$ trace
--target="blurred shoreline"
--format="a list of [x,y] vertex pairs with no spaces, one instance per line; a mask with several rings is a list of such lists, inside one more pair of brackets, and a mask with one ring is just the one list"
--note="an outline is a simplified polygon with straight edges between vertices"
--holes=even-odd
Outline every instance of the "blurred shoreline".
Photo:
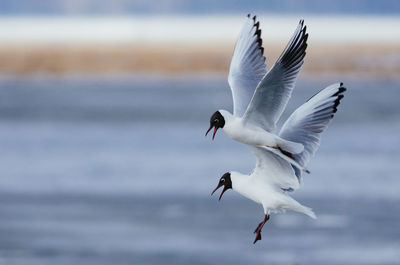
[[[206,15],[202,16],[186,15],[160,16],[92,17],[40,16],[0,16],[0,74],[8,75],[45,74],[68,75],[81,73],[85,74],[154,73],[178,74],[203,73],[227,74],[235,42],[246,16],[242,15]],[[268,67],[271,67],[282,51],[290,38],[300,18],[304,18],[310,35],[308,51],[302,73],[317,74],[358,74],[368,76],[394,77],[400,74],[400,36],[396,31],[400,26],[400,18],[395,16],[369,16],[333,15],[329,16],[303,15],[262,14],[257,17],[260,21]]]
[[[58,75],[80,73],[96,74],[121,73],[192,73],[196,72],[203,73],[228,73],[234,43],[218,43],[205,45],[187,44],[174,45],[170,44],[144,44],[96,45],[84,45],[80,44],[70,45],[0,45],[0,73],[17,75],[34,74],[54,74]],[[387,77],[397,77],[400,72],[400,44],[338,44],[334,45],[314,44],[310,42],[304,66],[303,73],[312,75],[319,74],[346,74],[346,73]],[[270,44],[264,44],[268,67],[270,68],[283,50],[285,45]]]

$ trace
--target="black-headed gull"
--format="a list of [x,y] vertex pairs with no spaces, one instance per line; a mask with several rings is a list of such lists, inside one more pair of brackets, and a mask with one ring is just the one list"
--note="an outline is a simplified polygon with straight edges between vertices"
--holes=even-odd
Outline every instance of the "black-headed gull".
[[[265,223],[270,217],[270,213],[279,212],[290,210],[303,213],[315,219],[315,215],[311,209],[302,205],[289,196],[288,192],[293,191],[299,188],[301,179],[301,171],[280,157],[264,148],[251,146],[249,147],[256,157],[256,166],[254,170],[250,175],[246,175],[232,171],[224,174],[220,179],[217,187],[212,193],[221,187],[223,187],[219,200],[227,189],[232,189],[263,206],[265,216],[263,221],[259,224],[254,232],[256,236],[254,243],[261,239],[261,231]],[[319,147],[321,134],[325,129],[336,111],[345,90],[342,83],[338,84],[334,84],[324,89],[315,95],[291,114],[282,127],[278,136],[288,140],[304,144],[304,151],[299,154],[294,154],[293,158],[304,167]]]
[[[220,127],[231,139],[253,146],[262,146],[281,150],[280,155],[289,161],[293,154],[302,153],[304,146],[300,143],[294,142],[274,134],[276,123],[284,110],[291,95],[298,74],[303,63],[306,52],[308,35],[302,19],[294,34],[283,52],[273,67],[267,74],[265,59],[262,46],[261,31],[255,15],[252,19],[249,15],[242,29],[236,44],[230,67],[228,79],[233,98],[233,114],[225,110],[216,111],[210,118],[210,126],[206,134],[214,127],[213,138]],[[293,165],[298,166],[295,162],[291,161]]]

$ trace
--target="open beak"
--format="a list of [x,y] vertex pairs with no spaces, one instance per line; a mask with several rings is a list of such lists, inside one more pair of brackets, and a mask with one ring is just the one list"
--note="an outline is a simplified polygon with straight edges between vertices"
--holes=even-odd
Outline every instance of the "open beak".
[[212,191],[211,196],[221,187],[224,186],[224,188],[221,193],[219,197],[219,201],[221,200],[222,196],[227,189],[226,189],[225,185],[220,184]]
[[215,126],[214,128],[213,137],[212,135],[212,140],[214,140],[215,135],[217,131],[219,128],[220,127]]
[[206,137],[210,131],[213,127],[213,125],[210,125],[210,126],[205,135]]
[[[212,135],[212,140],[214,140],[216,133],[219,128],[220,127],[216,126],[214,128],[213,137]],[[207,131],[205,135],[206,137],[207,135],[211,130],[213,127],[213,125],[211,125],[209,129]]]

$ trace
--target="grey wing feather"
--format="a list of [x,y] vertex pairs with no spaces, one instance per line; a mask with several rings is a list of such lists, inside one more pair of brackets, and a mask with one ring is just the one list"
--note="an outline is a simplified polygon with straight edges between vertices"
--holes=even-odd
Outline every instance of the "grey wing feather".
[[261,30],[255,16],[252,19],[249,14],[236,43],[229,71],[228,82],[232,91],[233,103],[234,108],[233,111],[233,115],[239,117],[243,115],[258,84],[266,72],[266,67],[265,58],[263,54],[264,48],[262,47]]
[[294,34],[282,54],[273,67],[265,76],[258,85],[247,109],[244,115],[245,122],[251,123],[261,127],[270,132],[274,131],[276,124],[285,108],[290,97],[295,84],[296,79],[303,63],[306,52],[308,35],[306,32],[306,27],[303,20],[301,20]]
[[[311,98],[305,103],[295,110],[282,126],[279,136],[285,139],[303,144],[305,149],[302,153],[293,155],[295,160],[301,165],[305,167],[318,148],[320,143],[321,134],[326,128],[336,112],[344,93],[346,89],[341,82],[330,86],[322,90]],[[301,179],[301,172],[298,168],[293,167],[298,178]]]

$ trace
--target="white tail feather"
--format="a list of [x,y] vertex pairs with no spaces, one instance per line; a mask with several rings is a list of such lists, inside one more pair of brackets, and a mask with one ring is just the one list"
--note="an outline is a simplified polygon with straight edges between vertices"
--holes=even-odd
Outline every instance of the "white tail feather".
[[316,219],[317,218],[315,214],[311,208],[301,205],[301,204],[289,196],[287,196],[288,202],[288,209],[302,213],[314,219]]
[[303,213],[314,219],[316,219],[317,218],[315,214],[311,208],[303,206],[302,213]]

